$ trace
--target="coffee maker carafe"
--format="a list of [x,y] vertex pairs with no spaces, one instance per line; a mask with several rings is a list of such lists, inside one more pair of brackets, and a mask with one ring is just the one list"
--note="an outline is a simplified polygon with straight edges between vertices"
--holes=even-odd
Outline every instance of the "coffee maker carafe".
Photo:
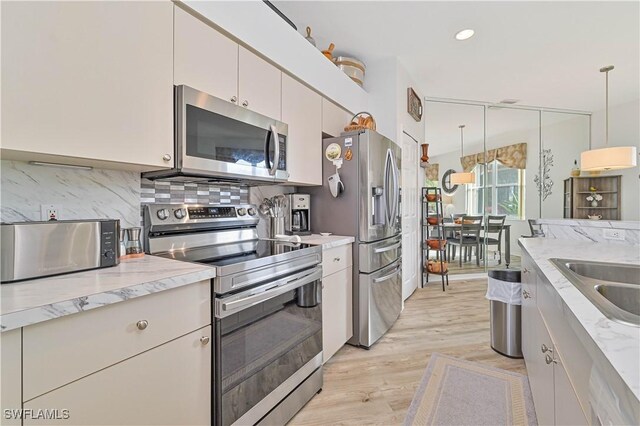
[[310,227],[310,194],[305,194],[294,193],[287,195],[287,214],[285,218],[285,232],[289,235],[307,235],[311,234]]

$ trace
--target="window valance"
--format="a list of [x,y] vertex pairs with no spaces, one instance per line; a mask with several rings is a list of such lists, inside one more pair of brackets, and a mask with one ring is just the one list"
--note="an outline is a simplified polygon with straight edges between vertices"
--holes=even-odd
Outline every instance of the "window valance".
[[484,164],[497,160],[505,166],[511,168],[522,169],[526,169],[527,147],[527,143],[519,143],[495,149],[489,150],[485,154],[484,152],[465,156],[460,159],[464,172],[470,172],[478,164]]

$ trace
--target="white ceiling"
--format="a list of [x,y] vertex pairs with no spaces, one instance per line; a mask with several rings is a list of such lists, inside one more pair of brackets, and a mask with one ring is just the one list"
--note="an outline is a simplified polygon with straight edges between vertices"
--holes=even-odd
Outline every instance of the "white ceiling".
[[[597,70],[604,65],[614,64],[616,68],[610,75],[610,104],[614,105],[640,99],[640,2],[560,2],[556,1],[538,2],[512,1],[508,2],[346,1],[275,1],[274,4],[296,24],[301,34],[309,24],[320,49],[332,42],[336,43],[336,52],[355,56],[367,63],[386,57],[398,57],[417,81],[427,96],[477,100],[495,102],[508,98],[520,99],[520,104],[594,111],[604,109],[604,76]],[[455,41],[454,34],[465,27],[475,29],[476,35],[467,41]]]

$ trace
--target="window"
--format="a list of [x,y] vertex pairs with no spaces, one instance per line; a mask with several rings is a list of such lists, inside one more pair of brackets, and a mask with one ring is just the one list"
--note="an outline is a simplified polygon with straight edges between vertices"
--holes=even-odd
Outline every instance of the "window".
[[[477,215],[490,214],[507,215],[508,219],[522,220],[525,216],[524,207],[524,170],[506,167],[498,161],[492,161],[486,165],[486,177],[485,173],[485,165],[479,163],[473,170],[476,177],[475,184],[467,186],[467,210],[469,214]],[[482,191],[484,186],[486,190]]]

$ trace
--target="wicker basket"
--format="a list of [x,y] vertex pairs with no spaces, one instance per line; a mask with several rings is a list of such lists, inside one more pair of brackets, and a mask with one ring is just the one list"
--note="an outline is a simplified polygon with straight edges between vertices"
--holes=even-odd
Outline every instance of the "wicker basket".
[[375,120],[371,114],[363,111],[355,114],[351,121],[344,129],[347,132],[358,130],[366,130],[364,129],[376,130],[376,124]]

